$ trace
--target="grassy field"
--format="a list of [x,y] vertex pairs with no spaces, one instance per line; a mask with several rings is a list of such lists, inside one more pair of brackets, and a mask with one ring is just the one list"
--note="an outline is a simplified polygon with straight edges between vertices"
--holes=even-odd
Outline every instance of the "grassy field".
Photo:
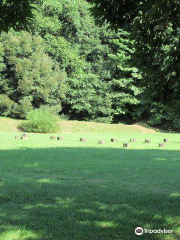
[[[151,128],[146,124],[141,122],[136,124],[131,125],[119,124],[108,124],[89,122],[71,121],[67,121],[63,120],[59,122],[60,128],[60,132],[63,133],[123,133],[130,133],[128,132],[135,133],[154,133],[158,131],[158,129],[155,129]],[[22,131],[17,127],[25,120],[19,120],[2,117],[0,117],[0,133],[17,133]]]
[[[122,133],[102,134],[64,134],[64,141],[50,140],[50,135],[30,134],[28,140],[14,140],[15,134],[0,134],[0,240],[134,240],[138,238],[145,239],[176,240],[180,239],[180,134],[150,133],[128,133],[122,131]],[[134,232],[136,227],[151,229],[161,229],[174,230],[173,234],[145,234],[137,237]],[[128,142],[131,137],[137,138],[137,142],[132,144],[130,149],[122,149],[123,142]],[[170,142],[162,149],[158,148],[158,143],[163,141],[163,138],[169,138]],[[152,144],[144,144],[144,138],[152,138]],[[119,138],[119,143],[111,143],[109,138]],[[80,137],[88,138],[88,142],[79,142]],[[96,143],[101,139],[105,141],[104,146]]]

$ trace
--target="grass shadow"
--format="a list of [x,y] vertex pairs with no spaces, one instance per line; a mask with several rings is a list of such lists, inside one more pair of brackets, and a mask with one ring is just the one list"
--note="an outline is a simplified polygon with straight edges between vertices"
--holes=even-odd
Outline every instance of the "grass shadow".
[[179,226],[180,222],[179,214],[180,204],[180,175],[179,171],[180,161],[180,151],[156,150],[144,150],[96,148],[65,148],[31,149],[26,148],[19,150],[4,150],[0,152],[0,204],[1,208],[0,217],[0,239],[5,240],[17,239],[18,240],[87,240],[133,240],[137,238],[134,232],[135,228],[140,226],[149,229],[173,229],[174,233],[170,235],[156,234],[143,234],[140,238],[145,240],[152,239],[172,239],[176,240],[180,238]]

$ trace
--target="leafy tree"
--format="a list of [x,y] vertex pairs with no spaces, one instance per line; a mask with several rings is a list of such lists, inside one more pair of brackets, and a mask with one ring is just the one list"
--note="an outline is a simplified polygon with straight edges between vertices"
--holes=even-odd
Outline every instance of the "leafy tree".
[[[179,99],[180,89],[180,84],[179,79],[180,75],[179,68],[179,61],[180,57],[179,53],[180,47],[180,43],[179,39],[180,35],[180,25],[177,20],[179,15],[180,5],[179,1],[156,1],[155,3],[151,2],[147,4],[144,3],[143,11],[138,13],[138,14],[132,25],[133,32],[133,36],[136,40],[136,57],[138,66],[142,69],[143,75],[143,85],[146,86],[146,98],[150,100],[150,109],[152,109],[151,119],[150,123],[164,124],[169,122],[171,126],[180,118],[179,109],[180,103]],[[156,114],[153,114],[155,110]]]
[[[37,3],[36,8],[33,12],[34,18],[32,23],[30,27],[33,34],[39,35],[43,38],[46,49],[49,56],[54,59],[59,63],[61,68],[67,71],[68,76],[77,71],[83,64],[83,59],[79,55],[79,50],[76,44],[71,44],[73,43],[69,40],[70,34],[70,29],[73,27],[69,24],[68,26],[66,23],[66,12],[67,12],[66,8],[70,5],[72,9],[72,4],[70,4],[65,0],[50,0],[46,1],[44,0]],[[70,9],[68,14],[73,14],[72,10]],[[68,31],[68,33],[65,32]]]
[[[132,55],[134,51],[133,41],[129,41],[129,33],[123,30],[119,30],[118,39],[114,39],[110,40],[111,48],[115,51],[109,54],[111,61],[111,72],[112,70],[111,79],[109,82],[111,90],[112,106],[112,113],[115,117],[116,121],[121,119],[123,115],[130,120],[134,119],[138,119],[141,115],[140,106],[141,99],[140,97],[142,90],[140,86],[139,81],[141,79],[141,75],[136,67],[133,67],[132,59]],[[139,109],[137,112],[137,107]]]
[[142,0],[138,1],[134,0],[103,0],[105,1],[97,0],[88,0],[88,2],[90,2],[94,4],[92,10],[97,22],[101,24],[105,23],[106,22],[110,23],[113,28],[118,28],[124,26],[124,24],[131,23],[132,19],[134,19],[139,11],[139,8],[140,10],[142,4],[150,1]]
[[[139,17],[143,20],[149,20],[148,22],[146,21],[140,22],[145,24],[143,28],[147,30],[146,32],[148,35],[148,30],[155,34],[160,31],[163,31],[163,26],[168,26],[171,21],[175,24],[178,24],[179,20],[179,16],[180,4],[178,0],[174,0],[170,1],[166,0],[156,0],[158,1],[150,0],[142,0],[138,1],[134,0],[103,0],[105,1],[97,0],[89,0],[87,1],[95,4],[92,10],[96,19],[100,23],[109,22],[113,28],[117,28],[122,27],[127,27],[133,23]],[[155,26],[159,26],[159,29],[155,29]]]
[[[94,4],[94,13],[98,21],[101,22],[105,21],[110,22],[113,28],[123,27],[131,31],[131,36],[135,41],[135,46],[136,50],[134,58],[136,59],[136,65],[142,72],[142,83],[146,90],[146,102],[149,101],[149,108],[152,109],[152,113],[150,122],[162,124],[165,121],[173,123],[174,121],[177,122],[180,117],[179,111],[180,102],[179,98],[180,92],[180,84],[179,80],[180,76],[179,66],[180,54],[179,56],[180,48],[180,24],[179,20],[180,2],[176,0],[171,1],[163,0],[138,1],[130,0],[121,1],[117,0],[107,0],[105,1],[93,0]],[[157,114],[153,115],[155,111]]]
[[33,16],[32,13],[34,0],[1,0],[0,3],[0,31],[6,31],[10,29],[12,27],[15,29],[21,29],[27,27],[28,23],[29,23]]
[[[0,66],[1,72],[0,76],[1,92],[2,96],[13,101],[13,106],[7,114],[19,117],[26,117],[26,113],[30,111],[34,108],[52,109],[56,112],[60,112],[68,115],[71,119],[92,120],[103,122],[119,121],[124,117],[132,119],[138,118],[141,114],[139,101],[139,96],[141,91],[138,87],[140,76],[137,69],[132,65],[133,42],[129,38],[129,34],[124,31],[115,32],[110,30],[106,24],[100,27],[95,24],[95,20],[90,11],[93,6],[84,0],[75,1],[73,4],[66,0],[45,0],[36,2],[36,7],[33,11],[33,19],[29,27],[32,33],[11,31],[7,34],[3,34],[0,40],[1,44],[0,49]],[[64,79],[63,72],[67,74],[66,89],[64,86]]]
[[[101,28],[95,25],[94,19],[90,14],[90,5],[84,0],[74,2],[74,5],[66,0],[62,1],[48,0],[50,1],[42,1],[42,3],[37,6],[37,11],[33,12],[35,17],[32,27],[34,34],[38,34],[42,36],[48,53],[53,59],[55,59],[66,72],[68,77],[67,82],[68,83],[66,97],[63,102],[63,113],[67,114],[72,118],[84,119],[102,121],[111,121],[111,105],[104,92],[108,87],[106,83],[107,74],[106,73],[106,66],[108,65],[106,61],[109,51],[108,46],[102,44],[101,35]],[[89,100],[87,104],[83,104],[88,95]],[[80,94],[81,98],[76,99]],[[99,95],[95,98],[95,93]],[[104,111],[104,106],[106,106],[106,111]],[[83,94],[86,90],[87,94]],[[100,105],[102,105],[101,111],[100,109]]]
[[70,118],[82,119],[87,120],[94,120],[98,122],[103,122],[110,123],[112,119],[111,100],[109,92],[110,90],[108,84],[102,81],[100,81],[97,75],[84,73],[84,74],[79,75],[75,78],[69,80],[69,88],[67,92],[67,96],[65,100],[65,113],[70,116]]
[[4,94],[0,94],[0,114],[3,116],[10,116],[12,109],[12,107],[14,103],[8,96]]
[[3,55],[4,60],[1,64],[3,67],[0,73],[0,90],[3,95],[14,101],[13,111],[11,112],[14,116],[21,117],[25,117],[26,113],[35,107],[36,108],[46,105],[53,108],[56,107],[59,113],[61,109],[61,101],[64,96],[65,86],[64,81],[65,77],[64,73],[60,71],[57,65],[46,53],[43,44],[43,39],[39,36],[33,36],[29,33],[23,31],[19,33],[12,31],[7,34],[5,33],[1,35],[1,43],[3,43],[3,50],[1,50],[1,60]]

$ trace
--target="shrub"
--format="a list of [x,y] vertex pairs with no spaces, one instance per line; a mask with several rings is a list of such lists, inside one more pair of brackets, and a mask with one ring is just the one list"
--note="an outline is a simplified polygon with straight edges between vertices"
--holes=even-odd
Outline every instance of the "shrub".
[[20,126],[20,128],[27,132],[41,133],[45,133],[58,132],[59,129],[58,124],[58,118],[56,115],[49,111],[41,109],[37,109],[29,112],[26,117],[27,119],[27,121],[22,123]]

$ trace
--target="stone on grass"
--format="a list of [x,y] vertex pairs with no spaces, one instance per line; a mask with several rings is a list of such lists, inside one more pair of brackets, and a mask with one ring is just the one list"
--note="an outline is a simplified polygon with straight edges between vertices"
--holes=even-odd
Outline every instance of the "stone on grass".
[[159,146],[160,147],[165,147],[165,144],[164,143],[160,143]]
[[29,134],[25,133],[21,135],[24,137],[28,137],[28,135]]
[[166,143],[169,142],[169,139],[164,139],[165,144]]
[[151,143],[153,142],[149,139],[145,139],[145,143]]
[[57,140],[61,140],[60,141],[65,139],[62,137],[57,137]]
[[99,144],[104,144],[104,141],[103,140],[99,140],[98,143]]
[[136,142],[136,139],[132,138],[131,140],[130,138],[130,142]]
[[83,142],[87,142],[87,139],[83,138],[80,138],[80,141]]
[[21,139],[21,137],[19,136],[15,136],[15,139]]
[[111,142],[118,142],[118,139],[111,139]]
[[27,140],[28,138],[29,137],[22,136],[21,139],[23,140]]
[[126,143],[124,143],[123,146],[125,148],[129,148],[130,146],[130,144]]
[[50,139],[56,139],[56,136],[50,136]]

